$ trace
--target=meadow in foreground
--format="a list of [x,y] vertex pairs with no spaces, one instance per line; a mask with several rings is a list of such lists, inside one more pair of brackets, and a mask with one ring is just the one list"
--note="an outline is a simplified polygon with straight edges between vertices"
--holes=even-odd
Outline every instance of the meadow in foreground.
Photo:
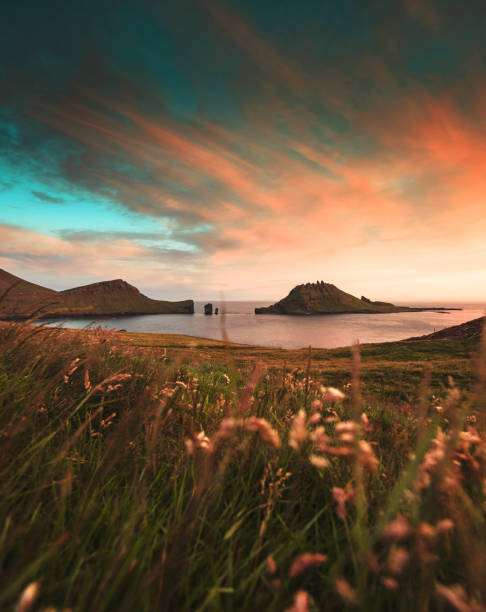
[[230,351],[226,364],[192,364],[172,359],[170,351],[140,350],[119,342],[115,335],[99,330],[65,334],[21,324],[0,327],[0,610],[293,610],[452,610],[478,612],[486,609],[486,515],[485,348],[477,345],[474,385],[458,389],[452,379],[446,388],[430,390],[426,375],[411,404],[393,405],[360,389],[359,351],[355,349],[349,381],[335,390],[309,367],[302,369],[253,367],[247,371],[232,363]]

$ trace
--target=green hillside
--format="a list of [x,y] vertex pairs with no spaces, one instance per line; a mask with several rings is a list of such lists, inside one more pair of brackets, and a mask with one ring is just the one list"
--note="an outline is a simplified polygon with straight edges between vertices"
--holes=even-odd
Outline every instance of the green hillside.
[[155,300],[141,294],[137,288],[120,279],[95,283],[59,292],[31,283],[0,269],[0,319],[23,319],[35,316],[40,318],[74,316],[110,316],[128,314],[192,314],[194,310],[194,300],[174,302]]

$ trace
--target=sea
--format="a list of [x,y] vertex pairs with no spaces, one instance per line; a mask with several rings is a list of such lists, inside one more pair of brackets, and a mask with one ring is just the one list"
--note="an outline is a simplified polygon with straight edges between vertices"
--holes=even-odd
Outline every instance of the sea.
[[[231,342],[268,347],[293,349],[309,347],[328,348],[348,346],[356,342],[365,343],[377,343],[400,340],[427,334],[483,316],[486,312],[486,304],[447,304],[463,310],[410,312],[381,314],[296,315],[254,315],[254,307],[269,306],[273,302],[251,301],[230,301],[223,303],[216,300],[211,303],[220,310],[218,315],[204,315],[204,302],[195,302],[195,313],[191,315],[157,315],[123,316],[90,320],[86,318],[67,318],[60,320],[43,321],[45,325],[72,328],[81,328],[96,326],[112,329],[138,332],[182,334],[192,336],[220,340],[226,335]],[[418,307],[433,306],[425,303],[413,303]]]

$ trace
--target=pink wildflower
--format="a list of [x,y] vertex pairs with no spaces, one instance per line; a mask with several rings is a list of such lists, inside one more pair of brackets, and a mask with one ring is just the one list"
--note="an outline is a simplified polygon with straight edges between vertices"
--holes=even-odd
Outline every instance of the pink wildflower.
[[418,535],[422,538],[426,540],[431,540],[435,538],[436,534],[436,530],[433,526],[426,522],[421,522],[418,528]]
[[335,432],[338,433],[352,433],[354,432],[356,428],[356,424],[352,421],[343,421],[345,422],[340,422],[335,425]]
[[441,520],[437,523],[435,527],[438,533],[445,533],[454,529],[454,523],[451,519],[447,518]]
[[289,445],[297,451],[306,440],[308,433],[306,427],[306,415],[304,410],[300,410],[293,418],[292,425],[289,434]]
[[347,581],[343,578],[338,578],[335,583],[335,589],[336,591],[346,603],[351,604],[357,604],[357,596],[355,591]]
[[351,444],[354,442],[354,434],[345,432],[341,434],[340,437],[341,442]]
[[272,575],[276,573],[277,569],[277,566],[273,556],[268,556],[266,560],[267,569],[268,573],[272,574]]
[[265,419],[261,418],[253,417],[249,417],[246,422],[246,426],[247,430],[257,432],[262,440],[266,443],[275,448],[278,448],[280,445],[280,439],[277,431],[271,427],[271,426]]
[[402,515],[398,515],[396,519],[387,524],[384,529],[383,532],[384,537],[396,540],[405,539],[410,535],[411,530],[408,521]]
[[286,612],[309,612],[309,602],[310,600],[309,595],[305,590],[301,590],[296,593],[292,607],[287,608]]
[[92,390],[91,389],[91,385],[88,368],[85,369],[84,378],[84,387],[86,391]]
[[431,475],[443,459],[445,455],[445,447],[446,437],[442,430],[439,428],[436,436],[432,442],[432,447],[426,454],[420,468],[418,482],[419,489],[427,488],[430,484],[431,480]]
[[333,387],[321,387],[321,391],[324,401],[327,401],[333,403],[341,401],[345,398],[345,394],[340,390]]
[[405,549],[401,547],[392,548],[389,555],[388,562],[388,568],[391,573],[396,575],[402,572],[410,557],[409,553]]
[[373,472],[377,471],[378,464],[378,460],[375,455],[370,444],[364,440],[360,440],[359,445],[359,460],[369,471]]
[[301,573],[311,567],[314,567],[321,564],[327,560],[327,556],[319,553],[303,553],[296,558],[293,562],[290,568],[289,572],[289,576],[293,577]]
[[368,432],[372,430],[373,428],[365,412],[364,411],[361,415],[361,425],[364,431]]
[[14,612],[25,612],[32,606],[34,602],[37,597],[39,590],[39,582],[31,582],[22,592],[19,599],[16,607]]
[[319,451],[325,452],[327,450],[330,440],[325,431],[324,426],[319,426],[310,434],[310,437]]
[[213,448],[211,441],[209,437],[204,434],[206,433],[202,430],[197,434],[195,435],[193,439],[186,439],[185,442],[186,449],[189,454],[193,453],[195,449],[200,448],[208,452],[212,452]]
[[329,466],[329,462],[326,458],[319,455],[311,454],[309,457],[309,461],[316,467],[320,469],[323,469]]
[[460,433],[460,439],[465,442],[468,443],[472,444],[476,444],[481,442],[481,439],[475,429],[471,427],[468,427],[467,430]]
[[465,590],[462,586],[457,584],[455,585],[447,586],[440,583],[436,583],[436,592],[439,598],[446,602],[456,610],[459,612],[484,612],[485,608],[475,600],[469,598]]
[[332,492],[334,499],[337,503],[336,513],[341,520],[344,520],[346,513],[346,503],[353,499],[354,495],[354,492],[349,482],[345,489],[338,487],[333,487]]
[[382,576],[381,581],[382,583],[385,587],[386,588],[390,590],[396,590],[398,587],[398,583],[396,579],[392,577],[388,576]]

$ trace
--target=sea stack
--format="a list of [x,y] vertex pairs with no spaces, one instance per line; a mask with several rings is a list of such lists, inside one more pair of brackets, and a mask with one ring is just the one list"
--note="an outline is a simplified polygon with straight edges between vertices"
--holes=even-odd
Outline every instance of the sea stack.
[[213,313],[213,308],[212,303],[207,303],[204,307],[204,314],[207,315],[212,315]]

